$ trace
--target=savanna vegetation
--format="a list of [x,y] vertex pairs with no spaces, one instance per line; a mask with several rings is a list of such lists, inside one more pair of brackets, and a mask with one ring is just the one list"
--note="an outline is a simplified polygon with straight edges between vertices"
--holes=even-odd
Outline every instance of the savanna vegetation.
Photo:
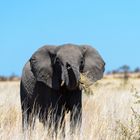
[[[135,74],[129,74],[127,79],[127,83],[125,77],[121,74],[113,74],[105,75],[103,79],[93,85],[84,88],[85,90],[83,93],[83,117],[81,130],[80,135],[76,133],[73,137],[74,140],[134,140],[139,140],[140,138],[140,85],[139,73]],[[51,130],[45,129],[38,120],[36,124],[34,130],[29,130],[23,134],[21,124],[21,111],[19,91],[19,80],[15,81],[1,81],[0,84],[0,140],[20,140],[24,139],[31,140],[47,140],[53,138],[49,135],[48,135]],[[69,114],[67,114],[65,120],[66,118],[66,132],[65,139],[67,140],[71,139],[69,124]],[[58,135],[58,140],[62,139],[61,135],[61,130],[59,130]]]

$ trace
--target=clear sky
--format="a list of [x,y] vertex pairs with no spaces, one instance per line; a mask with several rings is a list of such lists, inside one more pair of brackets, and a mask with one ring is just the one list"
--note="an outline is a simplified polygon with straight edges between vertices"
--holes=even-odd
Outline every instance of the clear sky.
[[0,75],[9,75],[13,73],[21,75],[22,68],[25,63],[36,49],[40,47],[45,44],[53,44],[57,45],[66,43],[89,44],[95,47],[100,53],[104,59],[106,63],[106,71],[118,68],[124,64],[127,64],[133,69],[138,66],[140,66],[140,25],[140,0],[22,0],[1,0],[0,3]]

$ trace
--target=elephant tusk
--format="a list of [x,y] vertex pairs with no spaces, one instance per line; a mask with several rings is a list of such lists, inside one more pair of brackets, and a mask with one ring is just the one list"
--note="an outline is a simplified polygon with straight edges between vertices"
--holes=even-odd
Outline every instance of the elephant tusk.
[[61,86],[61,88],[64,84],[64,81],[62,79]]

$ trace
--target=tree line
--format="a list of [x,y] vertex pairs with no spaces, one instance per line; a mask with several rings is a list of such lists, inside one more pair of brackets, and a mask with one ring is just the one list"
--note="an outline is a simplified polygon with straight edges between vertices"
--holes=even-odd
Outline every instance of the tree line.
[[4,76],[0,75],[0,81],[16,81],[20,80],[20,77],[14,74],[9,75],[11,76]]
[[133,70],[132,71],[129,65],[124,65],[120,67],[111,71],[109,71],[105,74],[113,74],[126,73],[140,73],[140,67],[137,67]]

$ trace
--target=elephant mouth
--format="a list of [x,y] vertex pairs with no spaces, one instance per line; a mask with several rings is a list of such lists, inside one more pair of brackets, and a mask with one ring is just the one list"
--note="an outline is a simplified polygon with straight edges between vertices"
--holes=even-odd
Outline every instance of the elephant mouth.
[[61,87],[65,87],[69,90],[73,90],[77,88],[78,86],[79,88],[80,82],[76,83],[78,84],[72,85],[66,85],[65,81],[62,80],[61,83]]
[[73,90],[77,89],[78,86],[79,88],[79,83],[75,84],[77,85],[67,86],[68,91],[69,90]]

